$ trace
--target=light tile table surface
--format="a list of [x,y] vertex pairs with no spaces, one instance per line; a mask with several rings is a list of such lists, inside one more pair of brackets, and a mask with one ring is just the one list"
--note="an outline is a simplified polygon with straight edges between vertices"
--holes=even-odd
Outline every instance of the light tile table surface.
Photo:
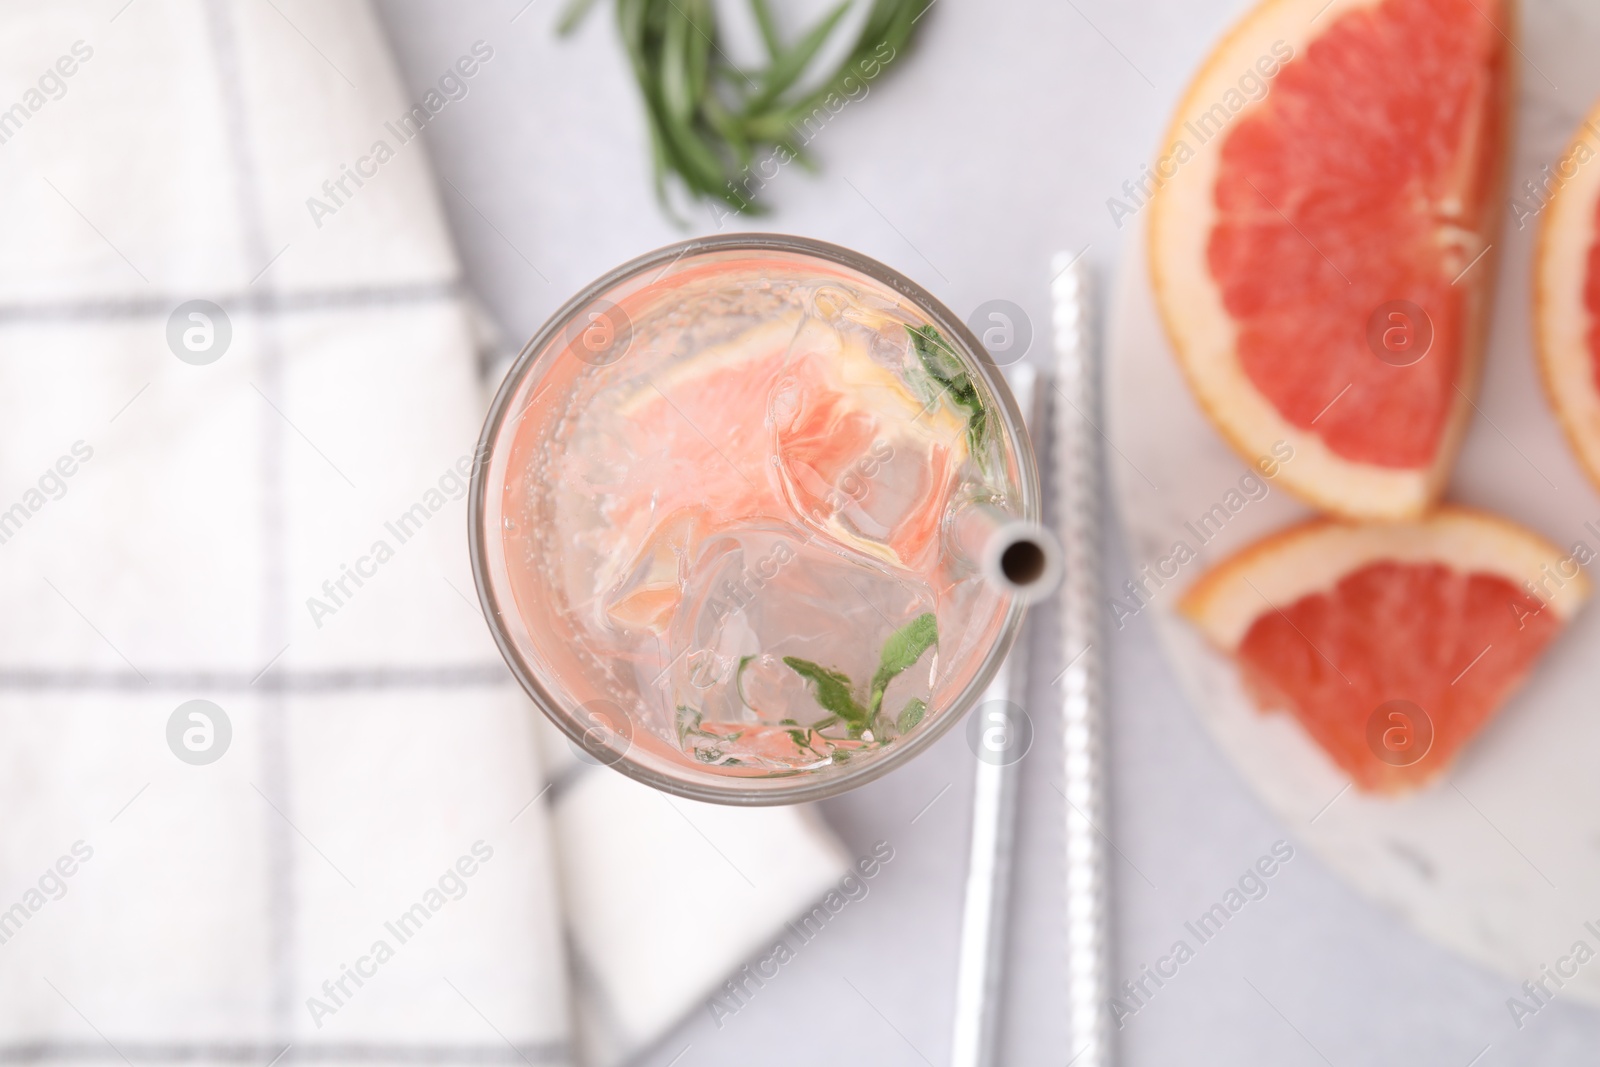
[[[868,95],[833,118],[812,143],[822,174],[787,167],[765,190],[777,210],[751,224],[851,245],[910,274],[962,315],[995,297],[1020,303],[1037,328],[1031,362],[1046,358],[1048,265],[1053,251],[1085,249],[1108,286],[1132,227],[1116,227],[1106,204],[1147,160],[1192,69],[1243,5],[1236,0],[940,0],[928,15],[916,45]],[[382,0],[379,6],[409,89],[417,99],[477,39],[493,46],[494,58],[426,132],[469,283],[515,339],[527,338],[564,298],[610,267],[654,247],[720,227],[705,208],[682,230],[663,217],[651,195],[644,127],[605,1],[573,39],[554,38],[555,0]],[[1477,1065],[1591,1063],[1600,1040],[1600,1014],[1558,1002],[1518,1031],[1505,1007],[1517,984],[1452,957],[1351,892],[1302,850],[1270,881],[1270,889],[1167,981],[1117,1035],[1123,1063],[1135,1066],[1256,1064]],[[652,1067],[945,1064],[947,1057],[974,761],[959,729],[902,772],[824,805],[824,815],[857,855],[886,840],[896,855],[869,889],[730,1019],[696,1011],[642,1061]],[[1178,691],[1151,630],[1135,621],[1109,639],[1116,979],[1135,977],[1167,949],[1273,845],[1296,834],[1270,817],[1221,757]],[[1038,732],[1023,764],[1017,869],[1001,1058],[1007,1065],[1066,1064],[1073,1055],[1063,1013],[1062,834],[1054,618],[1039,617],[1028,707]],[[1541,30],[1568,0],[1528,0],[1530,48]],[[1116,588],[1127,575],[1112,513],[1106,581]]]

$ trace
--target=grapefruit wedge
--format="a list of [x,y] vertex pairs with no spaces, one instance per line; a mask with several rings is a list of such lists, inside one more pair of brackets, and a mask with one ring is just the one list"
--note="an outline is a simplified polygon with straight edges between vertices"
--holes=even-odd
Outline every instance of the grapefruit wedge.
[[1285,441],[1295,449],[1280,482],[1313,506],[1350,518],[1415,518],[1432,505],[1447,477],[1467,421],[1484,339],[1510,115],[1512,0],[1266,0],[1217,46],[1189,88],[1143,187],[1151,194],[1148,237],[1152,284],[1168,335],[1194,394],[1223,437],[1250,463]]
[[1556,188],[1543,213],[1536,263],[1535,314],[1539,361],[1546,394],[1583,469],[1600,487],[1600,159],[1600,110],[1598,106],[1582,124],[1565,152],[1548,171]]
[[[595,579],[604,623],[663,631],[682,597],[682,562],[708,537],[746,523],[783,522],[797,512],[838,541],[899,567],[920,568],[937,549],[944,507],[965,452],[966,421],[947,402],[930,409],[900,378],[873,358],[864,339],[842,337],[813,319],[791,314],[759,324],[734,339],[644,377],[625,379],[593,406],[611,414],[602,428],[631,457],[625,491],[612,483],[602,528],[587,534],[603,562]],[[901,479],[914,479],[914,491],[891,497],[871,476],[896,464]],[[904,325],[885,318],[881,330],[890,339],[908,345]]]
[[1209,571],[1185,595],[1179,608],[1217,648],[1235,658],[1246,687],[1263,711],[1288,710],[1329,758],[1364,791],[1397,793],[1418,787],[1441,773],[1494,714],[1590,593],[1579,560],[1503,518],[1445,506],[1420,523],[1352,524],[1319,519],[1269,537]]

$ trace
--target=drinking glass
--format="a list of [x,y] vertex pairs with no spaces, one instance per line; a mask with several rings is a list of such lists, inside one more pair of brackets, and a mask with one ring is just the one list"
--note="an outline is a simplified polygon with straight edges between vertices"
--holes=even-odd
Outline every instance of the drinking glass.
[[1035,459],[1016,404],[995,364],[968,328],[926,290],[885,265],[841,247],[783,234],[743,234],[694,239],[657,250],[613,270],[568,301],[525,346],[497,393],[483,431],[471,486],[470,541],[476,587],[496,642],[521,686],[586,757],[678,797],[748,806],[824,798],[877,778],[927,749],[976,702],[1015,640],[1027,606],[1019,584],[1047,564],[1008,532],[1039,522],[1040,498]]

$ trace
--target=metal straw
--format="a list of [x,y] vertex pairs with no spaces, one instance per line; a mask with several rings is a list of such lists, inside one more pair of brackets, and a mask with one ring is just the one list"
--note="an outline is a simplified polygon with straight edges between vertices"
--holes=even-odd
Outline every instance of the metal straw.
[[1074,1067],[1108,1067],[1113,1061],[1108,1009],[1110,997],[1108,873],[1100,828],[1105,825],[1102,670],[1099,625],[1100,586],[1101,458],[1099,443],[1099,371],[1092,319],[1092,276],[1083,260],[1057,255],[1053,268],[1052,295],[1056,357],[1053,435],[1059,529],[1065,567],[1062,602],[1062,651],[1067,666],[1061,677],[1066,811],[1066,898],[1069,1017]]
[[[965,892],[956,991],[951,1060],[953,1067],[993,1067],[999,1062],[996,1055],[1003,975],[1004,944],[1007,932],[1019,763],[1005,755],[994,761],[979,758],[975,776],[969,863]],[[982,715],[986,706],[998,701],[1016,703],[1016,697],[1026,691],[1026,630],[972,714]],[[1012,389],[1023,412],[1036,413],[1036,374],[1025,366],[1012,376]],[[1032,428],[1037,431],[1042,423],[1031,417]]]

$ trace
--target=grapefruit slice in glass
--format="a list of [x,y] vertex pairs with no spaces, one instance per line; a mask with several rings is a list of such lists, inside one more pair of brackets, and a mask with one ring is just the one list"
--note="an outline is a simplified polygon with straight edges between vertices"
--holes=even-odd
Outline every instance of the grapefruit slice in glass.
[[1600,487],[1600,160],[1600,109],[1598,105],[1575,134],[1570,146],[1549,170],[1558,184],[1543,216],[1536,259],[1535,312],[1539,361],[1546,394],[1584,470]]
[[1285,441],[1295,450],[1280,483],[1320,509],[1353,518],[1413,518],[1427,511],[1447,478],[1469,416],[1484,339],[1510,115],[1511,0],[1269,0],[1245,18],[1212,52],[1178,109],[1155,167],[1132,193],[1150,198],[1149,255],[1154,289],[1166,330],[1193,392],[1224,438],[1250,463]]
[[1216,647],[1234,658],[1247,689],[1263,711],[1288,710],[1322,750],[1361,790],[1394,794],[1419,787],[1440,774],[1493,715],[1588,596],[1589,584],[1579,560],[1501,517],[1445,506],[1420,523],[1348,524],[1322,518],[1271,536],[1209,571],[1186,593],[1179,608]]
[[[594,605],[609,623],[662,632],[682,599],[681,560],[693,557],[708,538],[745,524],[800,516],[838,543],[904,568],[924,567],[938,548],[941,521],[965,451],[966,424],[946,401],[931,407],[873,357],[862,337],[849,340],[796,313],[773,318],[646,379],[626,379],[591,405],[601,412],[592,432],[612,438],[631,459],[628,478],[638,491],[629,496],[611,487],[612,504],[599,528],[584,535],[601,550],[596,587],[606,591]],[[908,345],[902,322],[856,313],[892,342]],[[893,473],[909,489],[898,497],[866,484],[877,470]],[[853,497],[839,486],[859,487]]]

